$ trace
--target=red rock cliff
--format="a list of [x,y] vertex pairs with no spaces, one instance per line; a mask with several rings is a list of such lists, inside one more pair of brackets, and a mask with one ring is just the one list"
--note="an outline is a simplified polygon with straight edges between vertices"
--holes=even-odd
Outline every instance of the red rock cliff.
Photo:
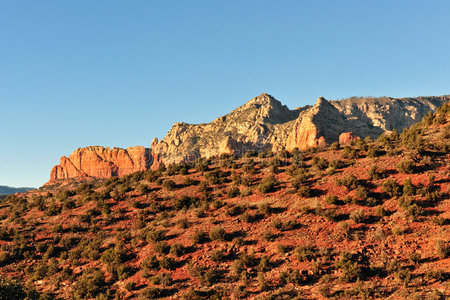
[[292,150],[297,147],[301,150],[314,147],[322,147],[333,142],[338,140],[340,134],[343,130],[344,126],[344,121],[338,110],[324,98],[320,97],[312,108],[299,116],[295,123],[292,131],[288,137],[286,144],[286,150]]
[[121,176],[148,169],[151,164],[151,157],[148,149],[142,146],[130,147],[126,149],[118,148],[111,149],[107,147],[92,146],[90,147],[76,149],[69,157],[62,156],[60,160],[60,164],[53,167],[51,171],[50,181],[61,179],[65,179],[77,177],[88,177],[109,178],[115,176]]

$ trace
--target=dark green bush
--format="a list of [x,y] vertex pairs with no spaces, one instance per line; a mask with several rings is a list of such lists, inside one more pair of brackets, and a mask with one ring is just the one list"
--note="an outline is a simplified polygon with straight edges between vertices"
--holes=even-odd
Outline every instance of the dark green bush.
[[356,223],[362,223],[364,221],[365,217],[364,211],[361,209],[357,209],[359,210],[355,210],[350,213],[350,219],[354,221]]
[[156,256],[154,255],[153,255],[146,257],[141,263],[141,267],[142,269],[153,270],[158,270],[160,265],[159,266],[159,262]]
[[381,179],[386,177],[386,171],[383,169],[378,168],[376,165],[374,165],[369,169],[368,173],[370,181],[371,180],[376,180]]
[[98,269],[87,269],[76,283],[73,289],[72,293],[74,298],[77,299],[94,298],[101,294],[105,289],[106,284],[104,275],[102,271]]
[[174,259],[170,257],[165,257],[159,261],[160,266],[162,269],[171,270],[175,269],[176,265],[176,263]]
[[162,186],[168,190],[173,190],[175,189],[177,185],[176,184],[173,180],[169,179],[167,179],[162,182]]
[[338,204],[339,199],[338,198],[336,195],[329,195],[325,198],[325,202],[329,204]]
[[171,245],[169,253],[174,256],[178,257],[183,255],[185,251],[185,249],[182,244],[177,243],[172,245]]
[[278,182],[277,181],[273,175],[270,176],[265,178],[264,178],[258,186],[258,190],[262,193],[267,193],[275,191],[275,188]]
[[401,160],[397,165],[398,170],[401,172],[405,173],[410,174],[414,173],[415,169],[415,163],[411,160]]
[[352,190],[356,189],[359,185],[357,178],[352,174],[348,176],[338,179],[336,179],[336,184],[339,186],[343,186],[347,188],[347,190]]
[[216,250],[214,250],[209,253],[209,257],[212,261],[219,262],[224,261],[224,260],[226,256],[226,252],[224,250],[220,249]]
[[318,251],[316,247],[311,245],[307,245],[305,246],[300,246],[296,247],[294,251],[296,256],[299,261],[309,261],[316,257],[317,257],[317,255]]
[[342,273],[341,279],[346,282],[350,282],[355,281],[362,278],[363,274],[363,270],[362,269],[353,255],[347,252],[342,252],[340,258],[336,263],[336,268],[338,268],[342,270],[343,274]]
[[300,187],[299,188],[297,192],[298,195],[302,197],[304,197],[306,198],[311,196],[311,189],[309,185],[304,185]]
[[216,227],[210,230],[212,231],[209,232],[209,236],[211,240],[224,241],[226,240],[226,234],[227,236],[225,229],[224,229],[221,227]]
[[159,241],[154,243],[153,248],[156,253],[163,254],[168,254],[170,250],[170,246],[164,241]]
[[194,245],[204,243],[209,240],[208,239],[206,233],[203,231],[200,230],[195,232],[194,233],[192,236],[192,241]]
[[233,198],[236,197],[240,195],[240,191],[238,187],[237,186],[233,186],[229,188],[226,195],[228,199],[229,198]]
[[389,180],[384,181],[382,186],[383,192],[387,193],[390,197],[396,197],[401,196],[402,192],[402,188],[401,187],[395,180],[389,179]]

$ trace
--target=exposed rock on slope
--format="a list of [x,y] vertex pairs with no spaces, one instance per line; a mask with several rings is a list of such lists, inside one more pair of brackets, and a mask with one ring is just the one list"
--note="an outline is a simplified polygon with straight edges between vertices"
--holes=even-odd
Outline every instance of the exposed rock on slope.
[[116,148],[111,149],[107,147],[92,146],[90,147],[76,149],[69,157],[62,156],[60,160],[60,164],[52,168],[50,178],[51,181],[61,179],[65,179],[77,177],[85,177],[89,176],[101,178],[109,178],[115,176],[123,176],[131,173],[148,169],[151,164],[151,158],[149,154],[149,149],[140,146],[136,147],[130,147],[126,149]]
[[307,108],[296,110],[290,110],[268,94],[264,93],[252,99],[226,116],[220,117],[208,124],[194,124],[178,123],[174,124],[167,136],[151,149],[157,159],[169,163],[191,160],[200,157],[209,157],[225,153],[242,154],[250,150],[263,150],[267,149],[282,150],[285,146],[285,142],[295,120],[301,111]]
[[339,111],[324,98],[320,97],[314,106],[303,114],[300,115],[296,121],[294,127],[289,136],[286,143],[286,149],[289,150],[296,148],[303,150],[310,147],[321,147],[338,140],[340,135],[344,129],[344,120]]
[[445,102],[450,100],[450,96],[441,96],[439,97],[429,97],[407,98],[396,99],[387,97],[377,98],[354,98],[337,101],[329,101],[337,109],[345,119],[346,127],[347,131],[351,131],[360,137],[364,137],[368,136],[375,138],[385,131],[401,130],[414,124],[420,121],[427,112],[435,110]]
[[328,101],[322,97],[318,99],[315,105],[291,110],[270,95],[263,93],[226,115],[218,118],[211,123],[199,124],[175,123],[163,140],[159,141],[155,137],[150,150],[143,147],[133,147],[128,149],[93,147],[78,149],[68,157],[62,157],[60,165],[54,167],[51,172],[51,180],[88,176],[108,178],[114,176],[120,176],[152,167],[157,168],[163,163],[167,164],[194,160],[200,157],[210,157],[226,153],[241,155],[250,150],[260,151],[269,150],[276,152],[284,149],[291,150],[295,148],[304,149],[323,146],[338,141],[345,143],[357,138],[369,136],[375,138],[384,132],[396,129],[400,130],[420,121],[429,110],[433,111],[443,103],[450,100],[450,96],[409,98],[398,99],[390,98],[354,98],[338,101]]
[[260,150],[270,149],[276,152],[283,149],[291,150],[295,148],[304,149],[321,146],[338,141],[341,134],[347,132],[352,135],[352,138],[369,136],[375,138],[385,132],[395,129],[400,130],[420,121],[428,111],[434,110],[450,97],[446,96],[438,97],[426,97],[397,99],[384,97],[380,98],[355,98],[339,101],[328,101],[321,96],[313,107],[308,106],[294,110],[290,110],[271,96],[264,93],[225,116],[219,118],[211,123],[194,125],[183,123],[176,123],[164,139],[152,147],[152,154],[157,161],[162,161],[169,163],[191,160],[200,157],[209,157],[224,153],[242,154],[249,150]]

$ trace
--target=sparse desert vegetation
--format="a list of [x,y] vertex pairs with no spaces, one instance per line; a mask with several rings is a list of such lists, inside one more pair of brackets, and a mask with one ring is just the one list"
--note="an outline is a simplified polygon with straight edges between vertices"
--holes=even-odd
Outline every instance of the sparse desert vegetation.
[[11,297],[36,299],[65,298],[128,299],[132,298],[147,299],[170,297],[178,299],[231,298],[261,297],[265,299],[368,298],[385,298],[444,299],[450,297],[450,233],[449,229],[450,209],[450,136],[448,132],[450,121],[450,107],[445,103],[436,113],[427,115],[423,121],[400,133],[383,134],[378,140],[355,140],[344,146],[336,144],[323,148],[277,153],[248,153],[239,158],[230,155],[167,166],[110,179],[67,180],[47,185],[35,191],[9,196],[1,201],[0,214],[0,294]]

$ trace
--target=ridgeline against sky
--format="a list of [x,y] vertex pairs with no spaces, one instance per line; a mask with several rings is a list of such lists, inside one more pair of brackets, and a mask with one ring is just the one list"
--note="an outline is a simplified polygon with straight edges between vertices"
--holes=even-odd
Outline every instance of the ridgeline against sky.
[[1,58],[0,79],[2,83],[0,94],[2,113],[0,120],[2,146],[0,150],[0,184],[12,186],[39,186],[48,180],[48,171],[58,158],[80,147],[92,145],[127,147],[137,145],[150,146],[152,136],[163,138],[174,122],[202,123],[224,114],[264,91],[275,96],[290,108],[312,104],[318,96],[335,99],[358,95],[403,97],[449,94],[450,70],[450,20],[447,15],[450,8],[449,1],[380,1],[372,2],[350,1],[345,2],[329,1],[312,2],[284,1],[282,5],[272,1],[214,1],[162,2],[147,1],[132,4],[121,1],[82,1],[72,2],[50,1],[29,2],[1,1],[0,6]]

